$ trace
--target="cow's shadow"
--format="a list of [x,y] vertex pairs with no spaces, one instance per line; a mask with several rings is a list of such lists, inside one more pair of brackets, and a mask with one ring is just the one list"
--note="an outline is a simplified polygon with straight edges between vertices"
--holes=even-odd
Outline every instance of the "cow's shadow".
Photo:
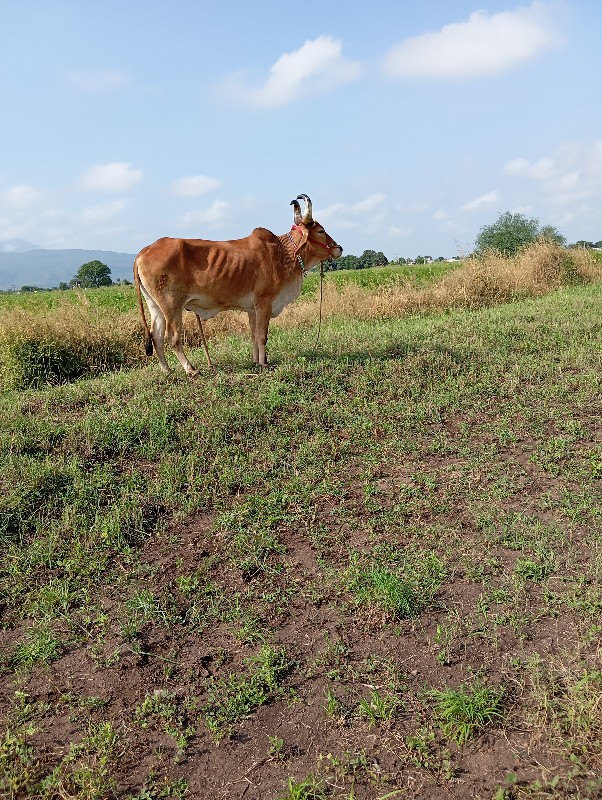
[[[381,362],[400,361],[408,368],[419,373],[434,376],[456,374],[466,371],[472,371],[480,366],[481,358],[474,349],[467,347],[454,347],[422,341],[415,342],[400,338],[379,346],[334,353],[327,347],[312,346],[299,350],[291,357],[275,355],[266,366],[229,360],[215,362],[213,368],[201,365],[198,377],[210,377],[222,374],[258,376],[274,374],[283,370],[295,372],[299,369],[327,363],[345,365],[353,367]],[[201,351],[191,353],[200,364]]]

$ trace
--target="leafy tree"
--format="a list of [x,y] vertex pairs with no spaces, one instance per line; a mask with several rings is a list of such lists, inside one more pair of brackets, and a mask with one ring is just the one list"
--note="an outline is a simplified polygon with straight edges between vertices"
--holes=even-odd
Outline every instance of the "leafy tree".
[[566,238],[554,227],[550,225],[546,225],[541,228],[539,232],[538,238],[558,244],[562,246],[566,246],[567,242]]
[[84,288],[93,288],[101,286],[112,286],[111,271],[109,267],[98,260],[93,260],[82,265],[74,277],[70,282],[71,286],[78,286]]
[[348,256],[343,256],[335,262],[336,266],[336,269],[357,269],[359,260],[356,256],[352,255],[346,255]]
[[324,272],[336,271],[341,268],[336,260],[331,258],[327,258],[322,263],[322,268]]
[[377,266],[385,266],[388,264],[388,260],[382,252],[377,252],[373,250],[365,250],[361,257],[359,259],[359,263],[357,268],[369,268]]
[[380,266],[386,266],[389,262],[384,253],[371,250],[365,250],[361,256],[348,255],[344,256],[337,260],[332,259],[328,259],[323,262],[323,267],[324,271],[365,269]]
[[482,253],[488,250],[494,250],[506,255],[513,255],[526,245],[541,239],[555,242],[564,246],[567,242],[560,232],[550,224],[542,227],[536,218],[528,218],[519,213],[506,212],[501,214],[495,223],[481,228],[475,243],[476,253]]
[[578,248],[591,249],[597,246],[592,242],[584,240],[579,240],[573,245],[571,246]]

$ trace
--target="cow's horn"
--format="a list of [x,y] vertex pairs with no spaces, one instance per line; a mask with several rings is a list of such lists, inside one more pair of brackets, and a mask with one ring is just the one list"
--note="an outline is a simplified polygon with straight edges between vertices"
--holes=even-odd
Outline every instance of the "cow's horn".
[[293,205],[294,209],[294,223],[297,225],[301,224],[302,220],[301,215],[301,211],[299,202],[296,199],[291,201],[290,205]]
[[309,197],[305,194],[301,194],[296,198],[305,200],[305,210],[302,219],[303,224],[308,225],[312,222],[312,203]]

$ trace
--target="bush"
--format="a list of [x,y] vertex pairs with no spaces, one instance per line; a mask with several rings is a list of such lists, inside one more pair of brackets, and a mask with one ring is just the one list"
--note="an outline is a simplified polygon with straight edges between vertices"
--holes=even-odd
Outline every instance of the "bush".
[[506,256],[516,255],[522,248],[538,241],[548,242],[560,245],[566,245],[566,240],[558,230],[550,225],[541,227],[538,220],[534,218],[530,219],[519,213],[506,212],[500,215],[495,223],[481,228],[475,243],[476,252],[482,254],[488,251],[495,251]]
[[141,332],[124,318],[121,325],[115,325],[115,319],[99,310],[80,307],[64,307],[48,312],[27,312],[21,309],[6,310],[0,329],[0,386],[4,389],[25,389],[70,382],[83,377],[91,377],[102,372],[136,364],[142,359],[140,344]]
[[55,384],[75,380],[85,374],[85,365],[80,357],[66,344],[39,339],[19,336],[2,342],[2,383],[4,388],[11,389],[37,388],[47,384]]

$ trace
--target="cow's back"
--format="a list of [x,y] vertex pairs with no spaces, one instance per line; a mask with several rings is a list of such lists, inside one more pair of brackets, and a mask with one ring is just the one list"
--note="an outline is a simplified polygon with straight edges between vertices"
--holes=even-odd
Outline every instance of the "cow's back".
[[163,237],[140,251],[136,259],[142,284],[152,294],[169,295],[172,299],[181,298],[184,302],[191,297],[200,297],[216,306],[232,307],[239,298],[255,294],[268,281],[272,281],[277,270],[276,264],[279,259],[279,242],[277,237],[267,229],[257,228],[249,236],[241,239],[220,241]]

